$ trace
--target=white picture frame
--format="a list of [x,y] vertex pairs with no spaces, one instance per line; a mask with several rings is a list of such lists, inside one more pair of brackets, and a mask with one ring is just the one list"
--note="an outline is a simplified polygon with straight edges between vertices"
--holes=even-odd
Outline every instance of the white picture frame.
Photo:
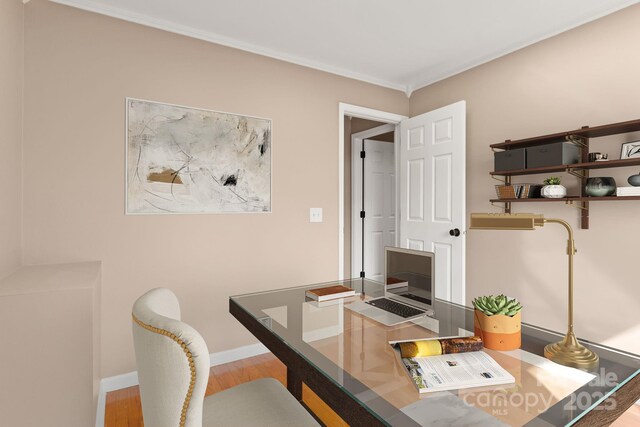
[[126,195],[125,210],[127,215],[148,214],[188,214],[271,213],[272,172],[271,167],[272,156],[271,119],[262,118],[133,98],[126,98]]
[[632,142],[623,143],[621,147],[621,152],[620,159],[640,158],[640,141],[634,141]]

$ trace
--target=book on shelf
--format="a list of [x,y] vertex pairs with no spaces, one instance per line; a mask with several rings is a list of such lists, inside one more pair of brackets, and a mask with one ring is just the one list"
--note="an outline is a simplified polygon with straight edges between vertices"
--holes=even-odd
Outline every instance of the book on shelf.
[[333,299],[342,298],[356,295],[355,290],[341,285],[334,285],[330,286],[325,286],[325,287],[307,290],[305,296],[316,301],[325,301]]
[[640,187],[617,187],[616,195],[620,197],[631,196],[640,196]]
[[416,345],[407,347],[403,350],[400,345],[408,342],[390,342],[402,366],[420,393],[425,393],[477,387],[511,384],[515,383],[515,378],[484,351],[478,349],[478,337],[460,337],[458,338],[422,340],[407,343]]

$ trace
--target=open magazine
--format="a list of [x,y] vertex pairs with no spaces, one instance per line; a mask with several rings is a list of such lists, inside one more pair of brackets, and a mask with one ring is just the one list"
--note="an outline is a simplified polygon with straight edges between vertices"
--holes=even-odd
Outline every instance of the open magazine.
[[402,357],[396,345],[392,343],[403,366],[421,393],[478,387],[516,383],[514,377],[502,367],[484,351],[478,351],[419,357]]

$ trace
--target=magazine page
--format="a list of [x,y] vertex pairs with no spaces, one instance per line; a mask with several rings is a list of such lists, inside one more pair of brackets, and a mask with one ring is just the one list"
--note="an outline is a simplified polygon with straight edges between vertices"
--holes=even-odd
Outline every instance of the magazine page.
[[448,354],[437,356],[400,358],[402,362],[421,393],[424,392],[450,390],[474,387],[515,383],[515,378],[493,360],[489,355],[482,351]]

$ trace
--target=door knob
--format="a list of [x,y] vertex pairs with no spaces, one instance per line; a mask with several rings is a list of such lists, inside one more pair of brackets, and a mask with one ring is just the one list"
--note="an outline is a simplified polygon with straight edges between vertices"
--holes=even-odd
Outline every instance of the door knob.
[[460,236],[460,230],[457,228],[453,229],[452,228],[449,232],[450,235],[456,237]]

